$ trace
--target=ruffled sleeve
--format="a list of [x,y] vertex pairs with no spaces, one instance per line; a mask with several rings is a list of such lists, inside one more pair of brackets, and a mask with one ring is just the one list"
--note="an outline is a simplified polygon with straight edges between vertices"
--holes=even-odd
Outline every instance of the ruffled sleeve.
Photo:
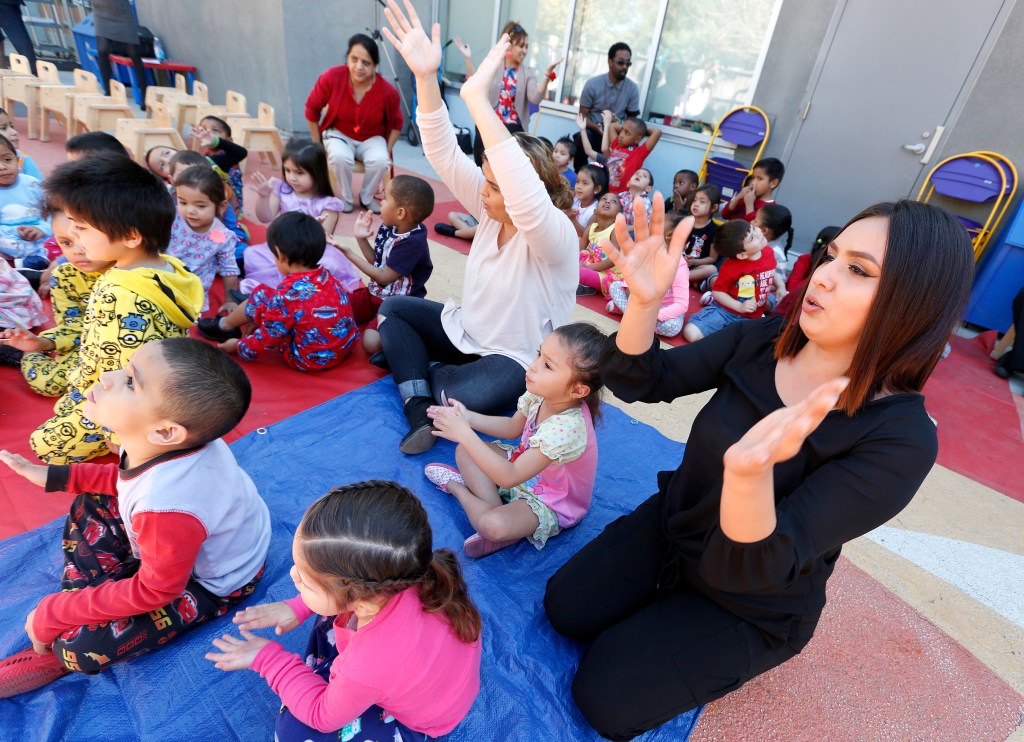
[[585,452],[587,441],[587,428],[581,409],[578,407],[552,416],[544,421],[529,439],[530,448],[537,448],[548,458],[558,464],[564,464],[579,458]]

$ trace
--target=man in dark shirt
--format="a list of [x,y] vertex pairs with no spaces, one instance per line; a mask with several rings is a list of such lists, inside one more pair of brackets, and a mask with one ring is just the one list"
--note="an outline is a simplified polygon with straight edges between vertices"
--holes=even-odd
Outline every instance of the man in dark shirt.
[[[617,42],[610,47],[608,54],[608,74],[590,78],[584,86],[579,101],[579,111],[586,121],[586,133],[595,151],[600,151],[603,132],[603,125],[601,115],[604,110],[611,110],[620,121],[629,116],[638,116],[640,111],[638,86],[626,77],[632,64],[630,47],[623,42]],[[573,136],[576,141],[575,166],[576,171],[586,163],[587,157],[582,144],[581,134]]]

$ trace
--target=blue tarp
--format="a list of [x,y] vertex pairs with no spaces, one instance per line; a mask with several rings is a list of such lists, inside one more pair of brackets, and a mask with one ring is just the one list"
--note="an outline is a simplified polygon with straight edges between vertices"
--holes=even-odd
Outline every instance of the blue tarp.
[[[454,445],[442,440],[427,454],[408,458],[397,451],[405,423],[393,382],[388,378],[349,393],[237,441],[232,448],[271,508],[273,531],[267,572],[250,603],[285,599],[296,593],[289,577],[291,539],[308,504],[335,485],[368,479],[391,479],[410,487],[422,500],[430,516],[436,548],[447,547],[459,553],[472,596],[484,617],[482,690],[470,713],[447,740],[599,740],[573,704],[569,689],[581,646],[554,633],[543,612],[542,599],[546,579],[612,520],[636,506],[656,490],[656,471],[677,467],[684,447],[606,404],[599,429],[599,472],[591,511],[578,526],[555,537],[538,553],[527,541],[476,562],[462,556],[461,543],[473,531],[456,500],[434,488],[422,475],[423,464],[436,460],[454,464]],[[165,648],[112,668],[92,678],[71,674],[40,690],[0,702],[0,728],[5,739],[58,740],[271,740],[279,701],[256,672],[219,672],[203,657],[213,637],[234,628],[225,618],[193,631]],[[0,542],[0,574],[5,575],[0,601],[0,657],[25,648],[24,618],[42,596],[59,588],[61,522]],[[689,736],[700,712],[692,712],[641,738],[649,742],[680,742]],[[309,632],[302,626],[279,639],[289,650],[301,652]]]

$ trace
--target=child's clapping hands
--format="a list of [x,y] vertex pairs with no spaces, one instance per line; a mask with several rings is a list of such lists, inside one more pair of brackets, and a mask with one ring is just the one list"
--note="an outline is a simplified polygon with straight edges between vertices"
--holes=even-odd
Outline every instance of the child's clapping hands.
[[467,418],[468,410],[462,403],[454,399],[450,400],[444,399],[448,404],[443,406],[432,406],[427,409],[427,415],[433,422],[434,430],[432,435],[457,443],[461,443],[476,436]]

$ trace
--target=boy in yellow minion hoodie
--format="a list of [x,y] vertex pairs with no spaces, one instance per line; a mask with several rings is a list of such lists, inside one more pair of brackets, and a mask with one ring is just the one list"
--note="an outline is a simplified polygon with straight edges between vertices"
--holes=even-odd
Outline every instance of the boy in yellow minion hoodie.
[[38,457],[49,464],[64,464],[87,460],[106,453],[108,433],[81,413],[86,394],[103,372],[122,369],[142,344],[155,339],[185,336],[197,317],[205,299],[200,280],[177,259],[159,252],[168,245],[176,210],[162,183],[145,169],[124,157],[97,157],[63,164],[44,183],[48,201],[70,218],[75,239],[91,260],[115,262],[96,282],[85,308],[77,365],[68,373],[68,390],[56,403],[53,416],[31,434],[30,445]]

